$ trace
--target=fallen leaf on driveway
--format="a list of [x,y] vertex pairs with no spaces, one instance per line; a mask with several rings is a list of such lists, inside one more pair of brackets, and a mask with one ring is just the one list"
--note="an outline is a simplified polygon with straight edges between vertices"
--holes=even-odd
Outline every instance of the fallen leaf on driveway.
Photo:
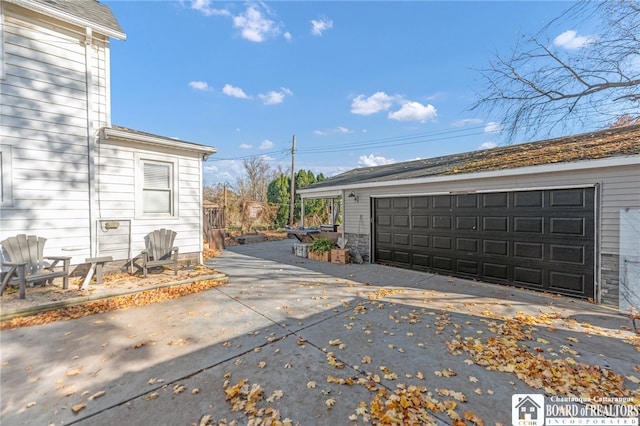
[[439,371],[434,371],[434,374],[439,377],[452,377],[457,375],[457,373],[449,368]]
[[87,404],[85,403],[78,403],[80,404],[73,405],[71,408],[71,409],[73,413],[77,413],[85,408]]

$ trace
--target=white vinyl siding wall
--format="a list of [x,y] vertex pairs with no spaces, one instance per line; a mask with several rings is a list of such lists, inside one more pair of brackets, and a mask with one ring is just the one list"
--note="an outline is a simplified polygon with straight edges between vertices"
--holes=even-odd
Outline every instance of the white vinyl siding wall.
[[[90,256],[90,229],[88,179],[88,143],[88,133],[85,46],[84,29],[53,22],[33,13],[26,16],[19,15],[17,6],[3,3],[4,10],[3,37],[4,59],[4,78],[0,80],[0,137],[3,145],[11,146],[12,162],[12,175],[2,177],[11,179],[13,201],[11,206],[2,206],[0,217],[0,237],[4,238],[20,233],[37,234],[48,239],[45,249],[47,255],[63,254],[73,256],[72,263],[79,263]],[[104,125],[108,116],[106,59],[107,45],[102,40],[95,40],[92,46],[93,106],[94,115],[91,119],[96,129]]]
[[425,184],[389,186],[377,189],[360,189],[355,191],[359,194],[359,204],[347,198],[345,205],[345,233],[357,233],[360,227],[360,234],[369,234],[371,215],[369,197],[401,195],[446,193],[460,191],[495,191],[517,189],[545,188],[567,186],[587,186],[600,185],[600,214],[601,238],[600,246],[602,254],[617,254],[619,241],[619,213],[622,208],[640,208],[640,175],[637,165],[620,166],[582,171],[561,171],[550,173],[463,180]]
[[[132,254],[136,257],[144,248],[144,237],[153,230],[163,228],[171,229],[177,232],[175,244],[181,253],[202,252],[202,229],[201,216],[202,195],[201,172],[202,162],[199,154],[163,149],[150,151],[148,147],[122,141],[102,141],[97,146],[97,167],[99,216],[98,220],[132,220]],[[142,198],[136,195],[143,175],[141,170],[135,170],[142,163],[136,159],[162,160],[175,164],[174,174],[179,178],[175,179],[177,202],[175,216],[136,214],[141,210]]]

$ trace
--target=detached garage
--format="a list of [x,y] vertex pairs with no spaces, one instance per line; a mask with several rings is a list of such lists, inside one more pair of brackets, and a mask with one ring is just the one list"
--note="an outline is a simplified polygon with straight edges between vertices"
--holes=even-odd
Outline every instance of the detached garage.
[[435,158],[353,170],[300,190],[302,198],[343,197],[343,232],[351,247],[358,250],[367,261],[405,268],[533,289],[592,300],[617,307],[621,310],[640,309],[640,125],[543,141]]

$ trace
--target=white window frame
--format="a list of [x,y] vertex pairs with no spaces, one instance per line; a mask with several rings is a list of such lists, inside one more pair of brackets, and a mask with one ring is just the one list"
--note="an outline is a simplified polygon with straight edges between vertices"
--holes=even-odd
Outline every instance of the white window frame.
[[0,207],[13,207],[13,195],[12,190],[13,184],[12,161],[12,145],[0,145],[0,174],[1,172],[0,181]]
[[[173,218],[177,219],[179,217],[178,166],[178,159],[164,156],[135,154],[135,212],[136,218],[144,219],[155,218]],[[159,213],[145,212],[144,205],[145,178],[144,173],[144,164],[154,164],[165,165],[170,167],[169,189],[170,193],[170,212],[161,212]]]

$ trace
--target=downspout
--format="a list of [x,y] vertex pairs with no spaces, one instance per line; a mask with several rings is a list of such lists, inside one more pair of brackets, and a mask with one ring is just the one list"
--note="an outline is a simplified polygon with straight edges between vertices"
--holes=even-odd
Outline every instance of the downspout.
[[346,207],[346,194],[345,190],[341,190],[341,204],[342,208],[341,210],[342,220],[342,224],[341,228],[342,228],[341,236],[344,240],[346,231],[345,232],[346,224],[346,217],[345,213]]
[[92,29],[86,26],[85,51],[86,96],[87,130],[88,189],[89,215],[89,247],[90,257],[97,257],[97,245],[94,240],[97,234],[95,219],[97,217],[96,212],[95,166],[95,137],[93,117],[93,84],[92,61],[93,57],[92,52]]

